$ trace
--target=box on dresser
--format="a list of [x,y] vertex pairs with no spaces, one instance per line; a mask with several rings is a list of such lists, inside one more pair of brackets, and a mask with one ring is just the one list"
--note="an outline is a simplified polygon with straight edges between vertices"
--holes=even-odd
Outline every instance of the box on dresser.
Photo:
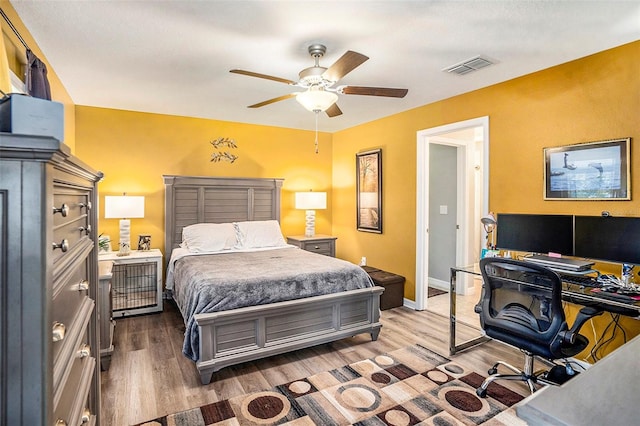
[[0,253],[2,266],[11,265],[0,273],[0,375],[6,384],[0,388],[0,424],[23,425],[85,424],[94,425],[100,423],[100,377],[96,356],[99,351],[99,331],[97,325],[96,302],[98,297],[96,184],[103,176],[72,155],[69,148],[54,138],[0,133]]
[[12,94],[0,101],[0,131],[9,133],[36,136],[47,136],[52,137],[62,142],[64,138],[64,107],[61,103],[19,94]]

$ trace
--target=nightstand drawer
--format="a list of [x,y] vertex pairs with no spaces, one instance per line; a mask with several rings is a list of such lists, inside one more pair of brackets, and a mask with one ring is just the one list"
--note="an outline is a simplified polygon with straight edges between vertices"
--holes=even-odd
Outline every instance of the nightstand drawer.
[[304,250],[327,256],[335,257],[335,243],[336,237],[324,235],[316,235],[312,237],[300,236],[292,236],[287,238],[287,243],[298,247]]
[[333,244],[332,242],[325,241],[321,242],[317,242],[305,243],[303,249],[307,251],[314,252],[325,255],[331,256]]

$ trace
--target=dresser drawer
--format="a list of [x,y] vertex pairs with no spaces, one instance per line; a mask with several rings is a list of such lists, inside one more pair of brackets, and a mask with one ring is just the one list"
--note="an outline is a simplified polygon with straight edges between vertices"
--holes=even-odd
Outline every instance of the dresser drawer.
[[[65,329],[65,336],[67,336],[73,323],[78,321],[77,317],[85,301],[89,298],[88,290],[89,282],[87,259],[85,259],[80,266],[71,270],[63,282],[54,284],[53,297],[51,308],[51,318],[54,323],[63,324]],[[57,342],[54,342],[53,349],[54,361],[56,360],[58,351],[64,345],[65,337]]]
[[53,243],[54,245],[52,257],[53,261],[56,262],[68,253],[73,252],[73,250],[81,240],[93,237],[94,226],[90,221],[90,193],[89,191],[57,186],[54,189],[54,205],[52,209],[53,221]]
[[[78,351],[82,345],[88,342],[89,337],[87,333],[88,325],[90,321],[91,315],[95,307],[95,302],[86,296],[82,301],[80,307],[71,323],[65,324],[61,339],[59,333],[56,341],[56,331],[53,332],[53,343],[52,348],[54,364],[53,367],[53,380],[54,392],[57,398],[59,389],[64,388],[77,355]],[[92,353],[98,350],[96,343],[91,349]],[[60,323],[53,323],[53,327]]]
[[54,203],[52,210],[53,216],[53,222],[54,228],[68,222],[74,222],[81,218],[87,223],[89,219],[88,210],[90,210],[90,205],[89,201],[90,193],[84,190],[78,190],[70,188],[55,186],[53,195]]
[[94,371],[96,367],[96,358],[82,349],[83,354],[79,353],[74,358],[72,367],[64,387],[54,398],[57,403],[54,409],[54,418],[57,420],[63,420],[68,425],[76,425],[91,424],[94,413],[89,412],[89,392]]

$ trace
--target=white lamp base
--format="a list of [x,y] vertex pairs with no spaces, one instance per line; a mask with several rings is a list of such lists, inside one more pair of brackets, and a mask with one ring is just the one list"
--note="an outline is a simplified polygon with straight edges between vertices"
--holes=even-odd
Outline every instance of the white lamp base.
[[305,236],[308,237],[313,237],[315,234],[315,210],[306,210],[305,219]]
[[130,220],[126,219],[121,219],[119,223],[119,230],[120,234],[119,237],[119,250],[116,256],[127,256],[131,254],[130,245]]

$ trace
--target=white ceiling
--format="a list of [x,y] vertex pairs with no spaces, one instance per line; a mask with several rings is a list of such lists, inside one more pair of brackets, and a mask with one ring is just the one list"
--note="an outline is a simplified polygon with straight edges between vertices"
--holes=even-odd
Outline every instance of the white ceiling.
[[[320,131],[337,131],[546,68],[640,39],[640,0],[617,1],[301,1],[122,1],[60,1],[10,1],[53,67],[76,104],[313,130],[315,117],[293,99],[250,110],[249,105],[302,89],[272,81],[228,73],[234,67],[297,81],[299,71],[314,64],[306,49],[310,44],[320,42],[328,47],[319,65],[328,67],[349,49],[371,57],[337,84],[408,88],[408,95],[402,99],[341,94],[338,103],[344,114],[332,119],[321,113],[319,123]],[[445,73],[442,69],[481,54],[497,61],[496,65],[462,76]]]

